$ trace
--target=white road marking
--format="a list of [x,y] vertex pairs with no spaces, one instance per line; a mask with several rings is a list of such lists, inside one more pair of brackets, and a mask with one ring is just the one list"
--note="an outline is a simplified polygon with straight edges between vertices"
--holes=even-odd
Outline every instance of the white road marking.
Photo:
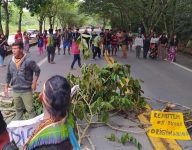
[[39,67],[40,66],[42,65],[47,61],[47,57],[46,57],[37,63]]
[[192,70],[186,67],[174,62],[170,62],[173,64],[183,69],[192,73]]

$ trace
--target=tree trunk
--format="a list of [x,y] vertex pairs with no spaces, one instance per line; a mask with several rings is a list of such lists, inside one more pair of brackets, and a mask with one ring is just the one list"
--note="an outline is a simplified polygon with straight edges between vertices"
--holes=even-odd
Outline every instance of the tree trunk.
[[46,30],[46,26],[45,28],[46,24],[46,17],[44,20],[44,31]]
[[40,16],[39,21],[39,32],[42,33],[43,28],[44,16]]
[[[3,33],[2,20],[2,16],[0,12],[0,34],[4,34]],[[1,13],[2,4],[0,2],[0,11]]]
[[23,12],[23,8],[20,8],[19,17],[19,21],[18,26],[19,24],[18,29],[20,31],[21,31],[21,27],[22,19]]
[[52,16],[49,16],[49,23],[50,29],[53,29],[52,18]]
[[8,1],[4,1],[3,6],[5,13],[5,19],[6,17],[5,26],[5,35],[8,39],[9,35],[9,22],[10,20],[8,6]]

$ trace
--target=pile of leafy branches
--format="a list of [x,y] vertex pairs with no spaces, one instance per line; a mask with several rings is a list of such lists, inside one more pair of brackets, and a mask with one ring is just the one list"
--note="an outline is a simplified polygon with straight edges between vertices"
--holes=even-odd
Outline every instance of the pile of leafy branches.
[[41,115],[43,112],[42,104],[40,103],[39,98],[39,94],[41,93],[37,92],[33,94],[33,103],[35,111],[37,115]]
[[[82,128],[78,126],[80,138],[79,136],[80,141],[86,137],[87,131],[91,125],[99,122],[110,126],[108,123],[109,116],[109,112],[113,111],[114,112],[119,112],[126,113],[130,112],[139,113],[143,110],[146,104],[144,97],[142,97],[142,92],[139,80],[134,80],[130,75],[130,65],[121,65],[117,63],[113,63],[115,64],[105,66],[107,67],[101,68],[95,64],[91,64],[82,66],[81,73],[81,77],[79,76],[77,77],[71,74],[67,77],[70,82],[72,86],[79,85],[79,91],[74,95],[72,103],[73,103],[72,108],[72,112],[76,118],[86,121],[86,126]],[[136,140],[132,140],[132,142],[140,149],[141,145]]]

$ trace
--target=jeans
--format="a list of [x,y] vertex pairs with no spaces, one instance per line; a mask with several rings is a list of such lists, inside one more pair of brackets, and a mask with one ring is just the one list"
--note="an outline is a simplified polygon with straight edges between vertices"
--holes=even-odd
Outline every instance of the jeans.
[[80,54],[74,54],[74,58],[72,64],[71,65],[71,69],[73,69],[75,62],[78,61],[79,68],[80,66],[81,68],[81,63]]
[[48,61],[49,63],[54,61],[55,54],[55,50],[54,46],[47,46],[47,51]]
[[13,92],[13,94],[14,104],[16,112],[16,118],[14,119],[18,120],[22,120],[23,118],[23,114],[24,116],[25,111],[27,111],[29,118],[30,119],[35,117],[36,115],[35,111],[34,110],[33,101],[33,97],[32,92],[19,93]]

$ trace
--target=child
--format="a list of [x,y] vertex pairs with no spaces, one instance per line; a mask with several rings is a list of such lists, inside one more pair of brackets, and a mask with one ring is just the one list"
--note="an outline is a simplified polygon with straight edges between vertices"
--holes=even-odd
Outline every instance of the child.
[[43,56],[44,52],[43,47],[44,43],[44,39],[42,34],[40,34],[38,40],[38,45],[40,56],[42,54]]
[[73,61],[71,65],[71,69],[73,69],[75,62],[78,61],[78,64],[81,69],[81,63],[80,54],[80,50],[78,45],[76,41],[78,38],[75,38],[73,42],[72,41],[72,45],[71,49],[72,53],[74,56],[74,57]]
[[141,35],[137,36],[135,39],[136,53],[136,58],[140,58],[141,49],[143,46],[143,37],[142,39]]

